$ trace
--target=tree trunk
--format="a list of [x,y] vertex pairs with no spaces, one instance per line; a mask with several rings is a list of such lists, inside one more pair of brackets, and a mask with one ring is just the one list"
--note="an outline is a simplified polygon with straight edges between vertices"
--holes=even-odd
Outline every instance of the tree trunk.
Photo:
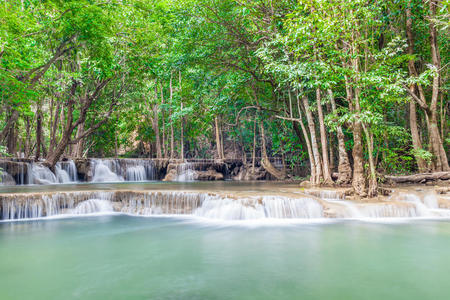
[[299,116],[299,121],[304,138],[306,143],[310,166],[311,184],[317,175],[316,174],[315,162],[310,140],[307,130],[302,120],[303,120],[301,107],[300,102],[300,98],[298,92],[296,92],[297,103],[297,107]]
[[[74,149],[73,154],[74,157],[82,157],[83,153],[84,143],[84,139],[80,139],[80,141],[74,145]],[[82,123],[78,126],[77,130],[76,137],[81,137],[84,132],[84,123]],[[117,134],[115,134],[115,138],[117,139]]]
[[[185,118],[181,117],[180,126],[180,158],[183,159],[184,159],[184,119]],[[181,102],[181,110],[183,110],[183,102]]]
[[218,117],[216,115],[214,119],[215,123],[215,130],[216,144],[216,148],[218,157],[220,160],[223,159],[221,147],[221,142],[220,133]]
[[36,124],[36,142],[35,157],[35,161],[38,161],[40,157],[41,147],[41,143],[42,139],[41,134],[42,136],[42,113],[39,107],[37,111]]
[[[167,156],[166,141],[165,126],[164,109],[162,109],[162,127],[163,125],[162,132],[162,157],[166,158]],[[163,87],[164,86],[160,85],[161,99],[161,105],[165,104],[164,103],[164,98]]]
[[435,0],[429,0],[430,16],[429,26],[430,34],[430,41],[432,61],[437,71],[437,75],[433,79],[429,118],[430,122],[429,135],[430,133],[430,141],[436,161],[435,162],[435,171],[449,171],[450,169],[445,150],[443,146],[443,142],[440,136],[437,118],[438,111],[437,106],[440,90],[440,82],[441,62],[437,39],[437,30],[433,20],[436,16],[436,10],[439,1]]
[[[413,149],[417,152],[422,149],[422,143],[419,134],[417,123],[416,105],[413,99],[411,99],[409,109],[409,116],[411,135],[412,137]],[[414,40],[412,28],[411,4],[411,0],[409,0],[406,9],[406,31],[408,46],[408,54],[413,56],[414,52]],[[428,170],[427,163],[416,152],[415,158],[420,172],[424,172]],[[413,58],[408,61],[408,67],[409,75],[412,76],[417,77],[417,72],[415,68],[414,62]],[[409,88],[410,88],[411,93],[416,94],[416,85],[412,84]],[[419,97],[421,96],[419,93]],[[421,97],[424,98],[424,96]]]
[[276,169],[270,161],[267,152],[265,137],[265,133],[263,121],[261,119],[259,122],[261,141],[261,164],[264,169],[277,179],[280,180],[285,179],[286,175],[283,171]]
[[321,162],[321,158],[317,141],[316,139],[315,126],[314,120],[309,106],[308,99],[306,95],[302,95],[302,100],[308,125],[311,138],[311,146],[314,158],[315,177],[314,175],[310,183],[316,185],[320,184],[323,177]]
[[255,116],[254,120],[253,135],[253,139],[252,156],[252,172],[253,174],[255,170],[256,156],[256,142],[257,144],[256,136],[256,132],[257,126],[256,128],[257,117]]
[[[170,120],[170,159],[176,158],[175,157],[175,150],[174,137],[174,133],[173,120]],[[172,77],[172,72],[171,74],[169,86],[170,98],[170,103],[171,107],[169,112],[170,116],[171,117],[172,117],[172,113],[173,97]]]
[[362,126],[366,137],[366,141],[368,149],[370,174],[369,181],[368,197],[374,197],[377,195],[378,187],[375,166],[373,156],[373,135],[369,130],[363,123]]
[[158,96],[157,83],[155,83],[155,103],[153,107],[153,111],[152,126],[155,133],[156,143],[156,155],[158,159],[162,159],[162,153],[160,136],[159,127],[159,122],[158,101]]
[[332,184],[333,182],[330,171],[329,163],[328,150],[326,133],[324,121],[323,111],[321,101],[321,94],[319,89],[316,89],[316,98],[318,110],[319,125],[321,141],[322,155],[323,168],[324,184]]
[[[354,144],[352,152],[354,165],[353,168],[353,178],[352,185],[355,191],[358,195],[363,197],[367,195],[366,192],[366,180],[364,174],[364,160],[363,156],[362,133],[362,127],[361,122],[358,117],[353,123],[353,134]],[[356,113],[360,113],[359,102],[359,88],[355,88],[355,99]]]
[[[337,132],[339,161],[338,164],[338,175],[337,184],[349,184],[352,179],[352,170],[347,153],[345,145],[344,134],[341,126],[337,124],[336,130]],[[332,90],[328,90],[328,91],[333,112],[337,115],[337,110],[335,101],[334,96]]]

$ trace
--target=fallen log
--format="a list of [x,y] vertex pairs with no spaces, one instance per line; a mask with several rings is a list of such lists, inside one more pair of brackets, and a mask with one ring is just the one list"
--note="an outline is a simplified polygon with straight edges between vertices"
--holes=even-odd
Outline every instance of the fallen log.
[[450,180],[450,172],[437,172],[433,173],[423,173],[411,175],[401,176],[385,176],[387,179],[395,183],[412,183],[410,184],[424,183],[428,181],[446,180]]

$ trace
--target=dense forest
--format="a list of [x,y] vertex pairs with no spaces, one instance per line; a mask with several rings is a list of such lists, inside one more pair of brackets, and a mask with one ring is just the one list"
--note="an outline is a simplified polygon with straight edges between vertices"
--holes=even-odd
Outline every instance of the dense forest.
[[[309,171],[311,184],[351,184],[359,195],[376,195],[379,181],[387,174],[399,174],[449,171],[449,117],[448,84],[450,56],[448,0],[400,0],[382,1],[310,0],[306,1],[284,0],[102,0],[7,0],[0,2],[0,139],[1,155],[42,160],[51,167],[65,157],[146,157],[164,159],[207,158],[218,159],[237,158],[254,167],[256,160],[276,178],[284,179],[294,165]],[[281,157],[285,168],[276,168],[271,162],[270,157]]]

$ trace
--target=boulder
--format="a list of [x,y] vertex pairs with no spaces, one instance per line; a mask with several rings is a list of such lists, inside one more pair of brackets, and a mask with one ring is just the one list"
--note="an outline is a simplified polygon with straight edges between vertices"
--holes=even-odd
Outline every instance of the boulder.
[[163,180],[164,181],[172,181],[176,180],[178,176],[177,171],[178,170],[171,168],[173,169],[168,170],[167,174],[166,175]]
[[212,181],[223,180],[224,178],[223,174],[218,172],[217,171],[213,169],[210,169],[206,171],[195,171],[194,174],[194,178],[195,180],[206,181]]

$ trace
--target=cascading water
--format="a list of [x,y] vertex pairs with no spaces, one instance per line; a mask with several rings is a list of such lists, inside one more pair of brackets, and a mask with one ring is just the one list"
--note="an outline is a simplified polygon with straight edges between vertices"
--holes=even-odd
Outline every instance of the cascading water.
[[147,179],[146,172],[144,166],[135,166],[127,168],[126,173],[126,180],[129,181],[144,181]]
[[153,161],[140,159],[93,159],[93,177],[92,182],[110,182],[133,181],[140,181],[157,180],[157,172]]
[[323,208],[317,201],[307,198],[291,198],[275,196],[264,196],[262,197],[255,197],[239,199],[235,199],[215,197],[208,197],[194,213],[197,216],[214,219],[231,220],[242,220],[257,219],[274,218],[278,219],[283,218],[300,218],[304,219],[315,218],[319,218],[323,217]]
[[77,182],[78,180],[78,174],[76,166],[73,160],[70,160],[66,161],[58,162],[55,167],[56,175],[60,183],[64,183]]
[[365,219],[427,217],[450,217],[450,209],[439,208],[439,203],[445,203],[445,199],[438,200],[434,193],[415,194],[411,193],[398,193],[393,195],[390,200],[372,203],[358,203],[342,200],[332,200],[320,199],[310,196],[287,197],[266,195],[262,196],[226,196],[218,194],[172,191],[118,191],[96,192],[86,191],[84,192],[66,192],[23,194],[6,194],[0,195],[0,218],[5,220],[35,218],[59,215],[86,214],[104,212],[120,212],[135,215],[151,216],[156,215],[187,215],[210,219],[229,220],[293,219],[357,218]]
[[31,166],[31,171],[29,167],[28,172],[29,178],[28,180],[29,184],[53,184],[58,183],[58,180],[55,174],[48,168],[38,163],[33,163]]
[[57,179],[59,183],[67,183],[71,182],[68,172],[66,170],[62,169],[60,163],[56,163],[58,164],[55,167],[55,172]]
[[85,214],[100,213],[104,213],[113,212],[113,207],[111,201],[107,200],[99,199],[90,199],[80,203],[73,209],[73,213],[75,214],[79,214],[83,215]]
[[119,168],[117,164],[116,165],[115,160],[106,160],[94,159],[96,160],[92,160],[93,164],[93,177],[92,182],[119,182],[124,181],[124,178],[116,173]]
[[186,162],[177,165],[177,177],[175,181],[182,181],[184,182],[193,181],[195,180],[194,175],[195,175],[195,171],[192,163]]

